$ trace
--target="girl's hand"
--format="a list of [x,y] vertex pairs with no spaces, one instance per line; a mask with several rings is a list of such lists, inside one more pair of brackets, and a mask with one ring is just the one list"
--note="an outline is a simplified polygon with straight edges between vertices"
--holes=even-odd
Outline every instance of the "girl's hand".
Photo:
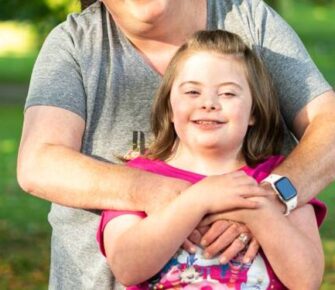
[[236,172],[228,173],[223,175],[207,177],[189,188],[185,193],[189,194],[190,204],[202,207],[205,215],[206,214],[221,212],[237,209],[250,209],[258,207],[258,203],[247,197],[266,196],[268,192],[263,188],[259,186],[255,180],[242,171],[238,171]]

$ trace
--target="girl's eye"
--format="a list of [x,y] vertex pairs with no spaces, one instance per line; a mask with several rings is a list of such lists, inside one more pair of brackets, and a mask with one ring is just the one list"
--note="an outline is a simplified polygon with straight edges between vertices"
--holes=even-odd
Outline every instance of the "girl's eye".
[[236,94],[232,92],[223,92],[219,93],[219,96],[228,97],[232,97],[236,96]]
[[189,90],[185,92],[185,94],[192,95],[197,95],[201,94],[197,91],[193,90]]

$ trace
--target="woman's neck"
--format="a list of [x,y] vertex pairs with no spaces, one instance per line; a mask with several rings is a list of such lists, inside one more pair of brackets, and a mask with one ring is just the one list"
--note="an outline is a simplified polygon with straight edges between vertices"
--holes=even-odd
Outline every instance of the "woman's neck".
[[146,9],[137,10],[138,13],[146,16],[136,16],[136,12],[131,19],[124,19],[124,17],[119,17],[111,12],[114,19],[119,27],[132,42],[138,46],[146,46],[148,42],[153,41],[167,43],[180,46],[185,40],[188,37],[198,30],[205,30],[207,23],[207,0],[184,0],[182,1],[177,0],[173,1],[170,1],[169,4],[153,6]]
[[207,21],[207,0],[184,0],[182,1],[171,1],[168,8],[162,9],[161,14],[157,13],[142,19],[134,18],[132,22],[119,17],[111,12],[112,17],[119,27],[129,40],[149,64],[162,75],[165,71],[167,65],[176,51],[185,41],[190,36],[197,31],[206,29]]

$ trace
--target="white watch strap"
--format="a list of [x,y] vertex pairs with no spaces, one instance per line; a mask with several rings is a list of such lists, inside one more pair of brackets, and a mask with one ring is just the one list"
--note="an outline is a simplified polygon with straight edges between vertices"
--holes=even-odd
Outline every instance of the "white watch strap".
[[297,207],[297,198],[296,196],[285,202],[286,204],[286,211],[284,215],[288,215],[291,211]]
[[282,176],[275,174],[272,174],[268,175],[265,179],[264,178],[262,182],[267,182],[271,184],[275,183],[277,181],[282,178]]
[[280,199],[285,205],[286,206],[286,210],[284,214],[285,216],[289,215],[289,214],[292,210],[296,208],[297,204],[297,198],[296,196],[293,198],[287,201],[284,201],[280,196],[274,184],[275,184],[275,182],[284,177],[276,174],[271,174],[264,179],[263,179],[262,183],[265,182],[270,183],[272,187],[275,191]]

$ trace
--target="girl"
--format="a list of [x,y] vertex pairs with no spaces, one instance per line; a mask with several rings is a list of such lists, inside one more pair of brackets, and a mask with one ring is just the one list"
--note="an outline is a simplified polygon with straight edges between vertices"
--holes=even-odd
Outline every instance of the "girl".
[[[183,192],[167,206],[147,216],[143,212],[103,211],[98,237],[102,251],[106,256],[111,269],[119,281],[133,289],[283,289],[318,289],[323,275],[323,256],[316,217],[310,204],[297,209],[288,217],[284,216],[277,204],[264,195],[264,191],[258,185],[283,158],[278,155],[282,131],[278,104],[271,87],[271,82],[261,61],[243,42],[237,35],[223,31],[200,31],[177,51],[167,69],[153,107],[152,123],[154,140],[146,155],[130,161],[128,165],[164,175],[184,179],[196,184]],[[200,247],[192,255],[180,249],[183,242],[206,215],[220,213],[221,217],[244,223],[263,248],[253,261],[242,263],[240,254],[229,262],[216,257],[209,259],[204,258]],[[313,200],[319,223],[322,219],[325,209]],[[240,241],[245,245],[249,239],[247,234],[241,234]],[[254,196],[244,196],[246,189],[253,188]],[[290,221],[293,215],[295,222]]]

